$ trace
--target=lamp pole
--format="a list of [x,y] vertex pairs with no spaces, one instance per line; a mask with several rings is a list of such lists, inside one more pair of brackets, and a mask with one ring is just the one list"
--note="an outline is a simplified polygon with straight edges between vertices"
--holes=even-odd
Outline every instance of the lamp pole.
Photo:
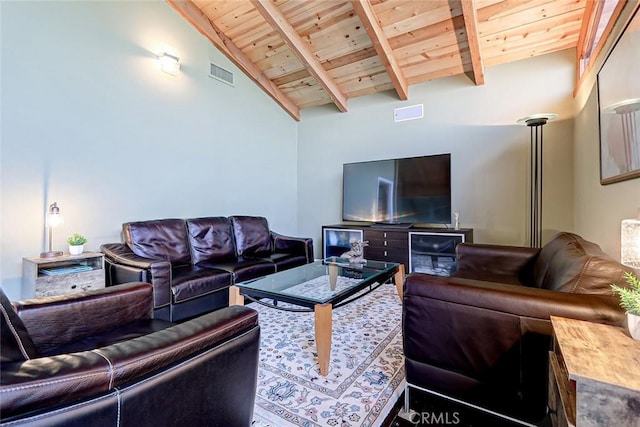
[[559,117],[554,113],[542,113],[532,115],[518,120],[517,123],[527,125],[530,129],[530,162],[529,193],[529,239],[530,247],[535,248],[542,246],[542,227],[543,205],[543,127],[549,121]]

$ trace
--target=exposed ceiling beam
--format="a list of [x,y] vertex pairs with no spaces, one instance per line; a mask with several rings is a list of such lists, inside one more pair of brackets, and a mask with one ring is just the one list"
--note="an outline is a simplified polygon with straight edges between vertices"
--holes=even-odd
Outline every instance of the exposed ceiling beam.
[[189,0],[167,0],[168,3],[200,32],[211,41],[214,45],[219,50],[257,84],[289,114],[297,121],[301,120],[300,108],[267,77],[254,64],[218,27],[211,22],[193,2]]
[[309,72],[329,96],[338,109],[343,112],[347,112],[347,99],[340,89],[310,49],[308,45],[304,42],[293,27],[271,0],[251,0],[252,3],[265,19],[279,34],[293,52],[305,66]]
[[356,0],[352,2],[353,7],[363,24],[372,42],[378,56],[382,61],[386,71],[389,76],[398,95],[401,100],[408,100],[408,84],[394,55],[388,40],[379,24],[369,0]]
[[472,78],[476,85],[484,85],[485,81],[484,72],[484,67],[479,42],[478,17],[477,18],[476,0],[461,0],[463,16],[468,41],[472,67]]

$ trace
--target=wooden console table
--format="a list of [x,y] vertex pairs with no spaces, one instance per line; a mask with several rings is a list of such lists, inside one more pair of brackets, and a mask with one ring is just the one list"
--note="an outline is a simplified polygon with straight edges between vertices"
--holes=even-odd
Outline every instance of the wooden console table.
[[549,378],[549,408],[553,426],[640,426],[640,341],[632,339],[624,329],[614,326],[552,316],[551,321],[554,333],[553,349],[550,353]]

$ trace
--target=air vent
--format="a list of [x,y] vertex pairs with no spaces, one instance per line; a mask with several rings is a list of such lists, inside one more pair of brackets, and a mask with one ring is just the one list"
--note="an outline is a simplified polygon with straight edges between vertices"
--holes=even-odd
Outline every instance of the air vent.
[[420,104],[412,106],[394,109],[394,121],[398,122],[416,119],[423,118],[424,114],[423,113],[423,104]]
[[233,73],[215,64],[211,63],[210,73],[209,76],[213,78],[221,81],[234,87],[234,77]]

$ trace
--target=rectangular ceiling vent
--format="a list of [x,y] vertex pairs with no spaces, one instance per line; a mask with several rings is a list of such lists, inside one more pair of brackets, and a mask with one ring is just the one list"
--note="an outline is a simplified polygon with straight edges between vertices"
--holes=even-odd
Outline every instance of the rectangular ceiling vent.
[[211,62],[210,74],[208,75],[213,78],[221,81],[234,87],[234,77],[233,73]]
[[416,119],[423,118],[424,115],[423,110],[423,104],[419,104],[417,105],[394,109],[394,122],[398,122]]

